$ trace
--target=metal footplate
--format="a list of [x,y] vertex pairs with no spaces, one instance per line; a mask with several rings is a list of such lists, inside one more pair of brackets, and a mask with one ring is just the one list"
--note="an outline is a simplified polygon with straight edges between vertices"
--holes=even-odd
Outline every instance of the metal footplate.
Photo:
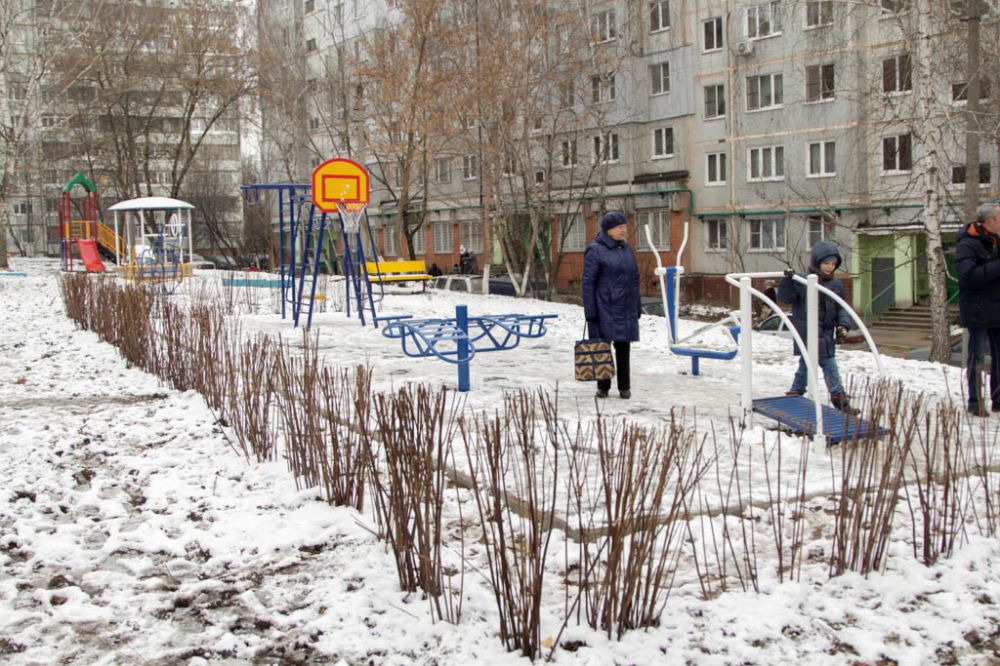
[[[815,404],[811,399],[801,396],[780,396],[752,400],[753,411],[774,420],[796,433],[811,437],[816,434],[816,425]],[[874,433],[879,437],[887,433],[886,428],[880,428],[856,415],[837,410],[830,406],[821,405],[825,433],[829,444],[865,438]]]

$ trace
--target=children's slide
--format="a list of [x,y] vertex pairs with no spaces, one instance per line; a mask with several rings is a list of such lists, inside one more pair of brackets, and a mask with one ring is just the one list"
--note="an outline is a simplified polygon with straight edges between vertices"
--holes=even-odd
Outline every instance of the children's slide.
[[77,241],[81,260],[88,272],[104,272],[106,269],[100,257],[97,246],[97,241],[94,239],[78,239]]

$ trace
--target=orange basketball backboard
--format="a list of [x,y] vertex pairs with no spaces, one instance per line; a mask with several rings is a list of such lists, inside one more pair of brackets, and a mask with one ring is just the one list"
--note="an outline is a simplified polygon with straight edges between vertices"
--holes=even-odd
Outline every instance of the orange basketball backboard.
[[335,158],[322,163],[312,173],[312,200],[315,206],[324,212],[331,213],[337,212],[337,204],[342,202],[361,203],[367,204],[369,200],[369,176],[364,168],[351,160],[340,158]]

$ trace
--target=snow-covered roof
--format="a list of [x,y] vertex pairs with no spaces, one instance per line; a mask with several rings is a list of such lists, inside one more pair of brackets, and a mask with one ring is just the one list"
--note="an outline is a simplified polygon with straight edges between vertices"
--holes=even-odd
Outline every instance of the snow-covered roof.
[[109,211],[161,210],[195,209],[193,205],[183,201],[167,197],[141,197],[116,203],[108,208]]

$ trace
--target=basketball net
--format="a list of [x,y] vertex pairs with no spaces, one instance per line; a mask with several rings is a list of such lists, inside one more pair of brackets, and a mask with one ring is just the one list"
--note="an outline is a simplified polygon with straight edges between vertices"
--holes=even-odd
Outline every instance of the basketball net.
[[360,225],[360,220],[367,206],[366,202],[346,202],[338,201],[337,204],[338,211],[345,226],[345,231],[350,234],[356,233],[359,229]]

